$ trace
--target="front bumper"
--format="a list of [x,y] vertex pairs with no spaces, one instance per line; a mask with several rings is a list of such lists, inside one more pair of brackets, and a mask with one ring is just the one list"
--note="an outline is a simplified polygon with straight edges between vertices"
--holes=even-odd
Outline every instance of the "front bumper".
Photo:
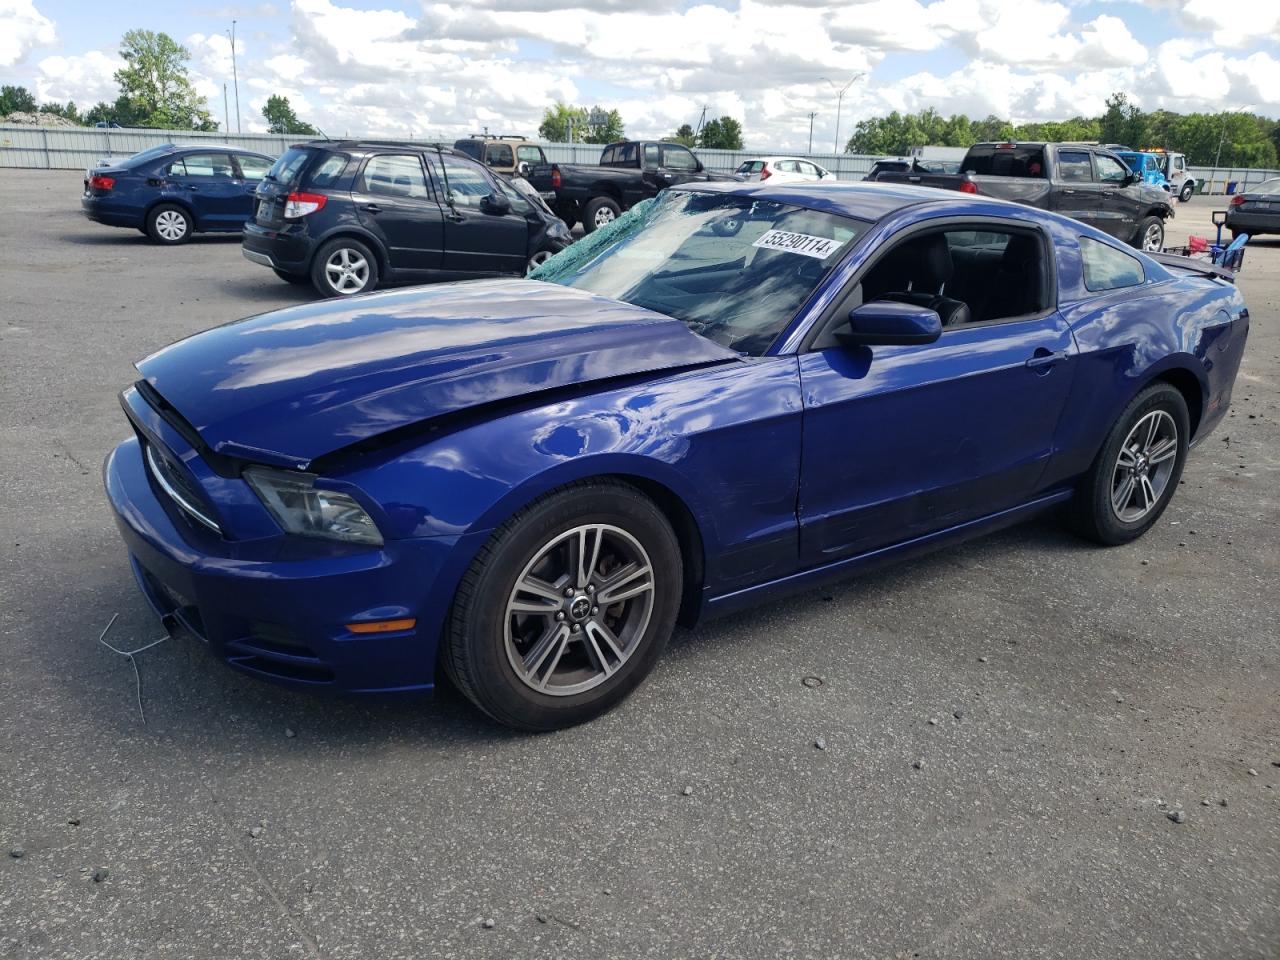
[[[140,588],[150,605],[171,629],[177,621],[205,641],[213,655],[238,670],[282,684],[351,694],[432,689],[437,645],[451,589],[440,577],[458,540],[451,538],[391,540],[381,548],[356,550],[340,544],[304,543],[285,536],[230,541],[194,523],[157,489],[144,462],[140,439],[133,437],[117,446],[104,465],[104,485]],[[345,629],[348,622],[417,618],[415,629],[386,634],[355,634]]]

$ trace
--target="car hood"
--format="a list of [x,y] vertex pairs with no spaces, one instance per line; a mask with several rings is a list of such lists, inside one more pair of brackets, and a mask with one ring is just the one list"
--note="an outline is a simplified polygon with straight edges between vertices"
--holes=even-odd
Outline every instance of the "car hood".
[[447,413],[566,386],[655,371],[738,359],[739,355],[691,332],[681,321],[642,308],[559,285],[521,278],[441,284],[288,308],[211,329],[160,350],[136,364],[147,383],[194,428],[214,453],[304,469],[316,458],[362,440]]

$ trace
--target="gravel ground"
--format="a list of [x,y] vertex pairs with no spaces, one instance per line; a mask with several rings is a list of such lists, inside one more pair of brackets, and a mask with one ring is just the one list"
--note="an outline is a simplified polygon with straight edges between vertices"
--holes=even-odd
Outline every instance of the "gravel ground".
[[[96,642],[113,615],[113,642],[133,647],[162,634],[136,590],[101,491],[99,464],[127,428],[116,398],[138,357],[183,335],[307,296],[242,258],[235,239],[209,239],[171,250],[80,218],[78,174],[7,170],[0,182],[0,483],[0,638],[5,656],[0,695],[0,958],[15,958],[650,958],[1280,958],[1280,596],[1277,592],[1280,240],[1257,244],[1240,279],[1255,320],[1230,419],[1192,455],[1182,489],[1161,523],[1137,545],[1102,551],[1072,538],[1050,517],[913,563],[680,634],[651,680],[623,707],[593,724],[552,736],[518,736],[494,728],[448,691],[433,700],[323,701],[233,675],[191,642],[168,641],[137,657],[146,725],[141,723],[133,667]],[[1208,228],[1212,199],[1181,206],[1170,240]]]

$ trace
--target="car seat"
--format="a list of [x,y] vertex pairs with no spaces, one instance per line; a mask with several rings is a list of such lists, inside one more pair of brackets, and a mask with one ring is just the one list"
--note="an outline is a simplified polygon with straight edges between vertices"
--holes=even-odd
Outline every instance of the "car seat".
[[949,246],[943,233],[934,233],[908,241],[896,248],[874,268],[863,283],[865,301],[882,300],[914,304],[930,309],[937,313],[944,327],[955,326],[969,322],[972,318],[969,306],[962,301],[945,295],[945,286],[952,276],[954,268]]

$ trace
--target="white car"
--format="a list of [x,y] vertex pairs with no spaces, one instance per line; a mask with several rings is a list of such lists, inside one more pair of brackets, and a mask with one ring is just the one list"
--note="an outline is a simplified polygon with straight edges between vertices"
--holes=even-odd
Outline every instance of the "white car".
[[747,181],[799,182],[804,181],[835,180],[835,175],[812,161],[799,158],[778,156],[757,158],[743,162],[733,173]]

